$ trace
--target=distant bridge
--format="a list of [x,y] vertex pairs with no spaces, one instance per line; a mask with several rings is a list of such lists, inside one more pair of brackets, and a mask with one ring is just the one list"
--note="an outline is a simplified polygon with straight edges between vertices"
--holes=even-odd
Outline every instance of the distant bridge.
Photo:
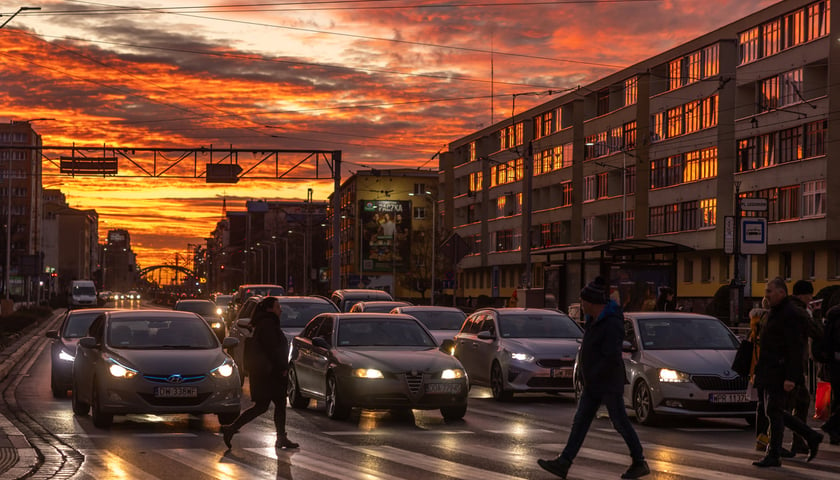
[[142,278],[144,278],[150,273],[159,270],[172,270],[183,273],[186,276],[194,278],[199,278],[196,272],[187,268],[182,266],[172,265],[156,265],[154,266],[147,267],[138,271],[138,275]]

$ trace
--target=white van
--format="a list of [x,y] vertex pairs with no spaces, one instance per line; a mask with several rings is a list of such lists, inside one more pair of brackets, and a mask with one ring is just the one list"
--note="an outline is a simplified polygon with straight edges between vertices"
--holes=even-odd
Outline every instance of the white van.
[[71,285],[68,305],[68,309],[88,307],[96,307],[98,298],[94,282],[90,280],[74,280]]

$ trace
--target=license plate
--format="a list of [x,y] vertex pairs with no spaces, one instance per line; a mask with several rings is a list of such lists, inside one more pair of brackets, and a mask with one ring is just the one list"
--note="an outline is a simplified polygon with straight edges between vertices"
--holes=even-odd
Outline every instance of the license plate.
[[461,384],[455,383],[451,384],[437,383],[427,383],[425,387],[426,393],[451,394],[456,394],[461,392]]
[[746,403],[750,401],[747,392],[743,392],[741,393],[713,393],[709,395],[709,401],[712,403]]
[[156,387],[154,390],[154,396],[157,398],[193,398],[197,397],[197,387],[171,386],[167,386],[165,387]]
[[560,368],[552,368],[550,371],[550,376],[553,378],[571,378],[573,374],[573,367],[564,367]]

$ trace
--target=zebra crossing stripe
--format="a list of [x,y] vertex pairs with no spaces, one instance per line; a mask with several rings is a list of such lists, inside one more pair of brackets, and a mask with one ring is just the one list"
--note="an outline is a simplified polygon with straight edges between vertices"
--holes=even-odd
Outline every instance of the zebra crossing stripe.
[[[809,465],[813,467],[829,467],[833,470],[830,472],[819,471],[814,468],[806,468],[798,465],[804,465],[806,456],[800,454],[799,460],[789,459],[782,459],[782,469],[794,472],[805,478],[817,480],[835,480],[839,477],[836,472],[840,470],[840,462],[836,462],[823,459],[818,455]],[[715,444],[702,444],[701,447],[717,450],[723,450],[737,456],[740,465],[749,464],[753,461],[761,459],[762,453],[749,448],[744,448]],[[706,453],[703,458],[710,458],[717,462],[732,461],[731,457],[712,453]],[[822,454],[823,450],[821,447],[820,451]]]
[[[313,456],[300,452],[292,452],[279,456],[274,448],[244,448],[249,452],[276,460],[284,461],[284,457],[291,467],[304,469],[316,473],[320,476],[342,480],[347,479],[372,480],[403,480],[402,478],[379,472],[370,468],[330,458],[328,459],[323,456]],[[284,478],[278,471],[278,478]]]
[[85,457],[78,474],[90,476],[95,479],[101,479],[105,478],[115,480],[160,480],[159,478],[126,461],[117,454],[103,450],[83,450],[81,452]]
[[200,472],[208,477],[223,480],[234,478],[251,479],[276,479],[275,475],[249,466],[220,455],[216,452],[200,449],[164,449],[154,451]]
[[430,456],[388,446],[378,446],[374,448],[349,446],[348,449],[393,462],[416,468],[465,480],[505,480],[522,479],[517,477],[485,470]]
[[[454,445],[447,448],[473,457],[485,459],[492,458],[507,464],[521,468],[538,468],[537,463],[538,458],[529,446],[517,447],[513,450],[492,448],[476,445]],[[570,472],[571,476],[575,478],[595,479],[614,478],[623,472],[618,467],[610,468],[612,464],[604,464],[601,468],[584,465],[575,465]],[[553,454],[543,457],[547,459],[557,456]]]

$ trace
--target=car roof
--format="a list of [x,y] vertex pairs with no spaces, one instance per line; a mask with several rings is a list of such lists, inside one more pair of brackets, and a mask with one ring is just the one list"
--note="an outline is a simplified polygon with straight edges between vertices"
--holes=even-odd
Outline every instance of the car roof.
[[335,313],[319,314],[319,316],[324,315],[328,315],[337,320],[357,320],[372,319],[385,320],[402,319],[414,321],[420,323],[415,317],[405,314],[397,314],[374,312],[358,312],[350,313],[346,312],[344,313]]
[[99,314],[107,312],[115,311],[120,310],[115,308],[83,308],[79,309],[69,310],[67,312],[68,315],[85,314],[91,314],[89,313]]
[[301,295],[299,296],[274,296],[281,304],[286,303],[323,303],[327,304],[334,305],[330,300],[322,296],[313,295],[305,296]]
[[474,313],[477,313],[485,311],[493,311],[502,314],[513,314],[536,313],[553,314],[567,316],[566,314],[558,310],[547,309],[543,308],[512,307],[495,308],[497,307],[483,307],[476,310]]
[[211,300],[203,299],[180,299],[175,303],[213,303]]
[[174,317],[193,318],[198,317],[196,313],[191,312],[159,309],[137,310],[115,309],[109,312],[105,312],[109,318],[119,319],[120,318],[156,318],[169,319]]
[[674,318],[688,319],[695,318],[720,320],[713,316],[695,313],[685,312],[660,312],[626,312],[625,317],[633,318],[638,320],[643,319],[676,319]]
[[383,290],[375,289],[341,289],[333,292],[333,294],[336,294],[344,296],[363,295],[382,295],[380,294],[391,295]]
[[439,311],[443,312],[445,311],[458,312],[464,314],[463,310],[456,307],[444,306],[422,305],[404,305],[406,306],[395,307],[395,309],[399,309],[402,312],[407,312],[424,310],[431,311]]

